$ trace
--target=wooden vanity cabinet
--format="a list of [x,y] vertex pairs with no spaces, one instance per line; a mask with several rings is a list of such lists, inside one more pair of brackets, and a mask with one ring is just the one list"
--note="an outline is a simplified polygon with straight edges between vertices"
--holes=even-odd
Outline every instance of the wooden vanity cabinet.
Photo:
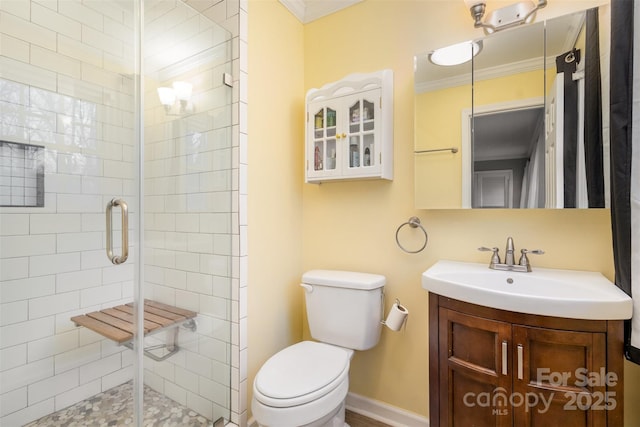
[[561,426],[618,427],[623,425],[623,322],[569,319],[525,314],[495,309],[463,302],[430,293],[429,333],[430,337],[430,426],[488,426]]

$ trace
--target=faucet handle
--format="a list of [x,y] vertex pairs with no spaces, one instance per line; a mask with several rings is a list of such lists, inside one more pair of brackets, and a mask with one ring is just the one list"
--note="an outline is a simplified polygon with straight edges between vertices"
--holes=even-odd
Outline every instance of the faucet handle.
[[521,249],[521,253],[524,254],[529,253],[539,255],[541,255],[545,253],[544,251],[540,249],[530,250],[525,249]]
[[491,259],[491,265],[501,264],[500,258],[498,253],[500,248],[496,247],[491,248],[485,247],[479,247],[478,250],[481,251],[489,251],[493,252]]
[[495,247],[491,248],[482,246],[477,249],[480,251],[489,251],[495,253],[493,254],[497,254],[499,252],[499,248],[497,247]]
[[537,255],[541,255],[545,253],[544,251],[539,249],[533,250],[521,249],[521,256],[519,260],[519,265],[528,267],[527,268],[529,272],[531,269],[529,261],[527,255],[529,253]]
[[537,255],[541,255],[545,253],[544,251],[539,249],[531,250],[525,249],[521,249],[521,254],[526,257],[526,254],[530,253],[533,254]]

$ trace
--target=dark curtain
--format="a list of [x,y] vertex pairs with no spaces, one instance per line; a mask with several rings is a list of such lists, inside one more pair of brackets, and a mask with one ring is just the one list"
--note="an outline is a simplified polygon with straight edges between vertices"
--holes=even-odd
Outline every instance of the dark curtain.
[[574,49],[557,57],[556,58],[557,73],[564,73],[564,117],[563,140],[563,164],[564,186],[564,208],[576,208],[576,178],[577,156],[578,120],[578,86],[577,82],[573,80],[573,73],[576,71],[577,65],[580,60],[580,50]]
[[[631,294],[631,208],[630,204],[632,137],[633,55],[633,25],[634,7],[633,0],[612,0],[611,5],[611,49],[610,72],[610,137],[611,159],[611,215],[615,272],[615,284],[630,296]],[[627,321],[625,325],[625,355],[629,360],[640,364],[640,349],[630,346],[631,322]]]
[[584,143],[587,189],[589,208],[605,208],[603,159],[602,110],[601,82],[599,36],[598,8],[594,8],[587,11],[586,19],[585,68],[585,114]]

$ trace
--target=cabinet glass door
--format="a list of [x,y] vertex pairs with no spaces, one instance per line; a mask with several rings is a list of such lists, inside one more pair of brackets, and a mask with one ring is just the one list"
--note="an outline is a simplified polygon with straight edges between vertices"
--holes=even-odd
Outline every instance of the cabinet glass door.
[[349,110],[349,168],[360,168],[361,143],[361,109],[361,101],[357,100],[354,104],[350,106]]
[[312,152],[308,157],[311,163],[309,166],[309,173],[316,176],[326,175],[336,170],[337,166],[336,158],[337,120],[337,112],[335,108],[322,106],[312,110],[313,116],[313,121],[310,125],[313,129],[313,141]]
[[352,99],[348,102],[347,117],[348,126],[346,126],[348,142],[348,151],[347,155],[348,163],[347,174],[357,174],[365,172],[369,173],[371,168],[379,166],[379,162],[376,161],[376,136],[378,125],[376,125],[376,118],[377,114],[375,101],[378,91],[372,93],[368,93],[364,98],[360,95]]

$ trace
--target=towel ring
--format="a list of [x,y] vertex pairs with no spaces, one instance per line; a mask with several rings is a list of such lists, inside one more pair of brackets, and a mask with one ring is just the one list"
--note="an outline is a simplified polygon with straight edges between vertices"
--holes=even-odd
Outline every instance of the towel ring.
[[[405,252],[413,254],[418,253],[425,249],[427,245],[428,241],[428,235],[424,227],[422,226],[419,218],[414,216],[415,217],[410,217],[408,221],[402,224],[397,228],[396,233],[396,242],[399,247]],[[420,228],[424,234],[425,240],[424,244],[419,249],[414,251],[408,250],[404,247],[402,245],[399,240],[398,236],[399,232],[405,225],[409,225],[412,228]]]

